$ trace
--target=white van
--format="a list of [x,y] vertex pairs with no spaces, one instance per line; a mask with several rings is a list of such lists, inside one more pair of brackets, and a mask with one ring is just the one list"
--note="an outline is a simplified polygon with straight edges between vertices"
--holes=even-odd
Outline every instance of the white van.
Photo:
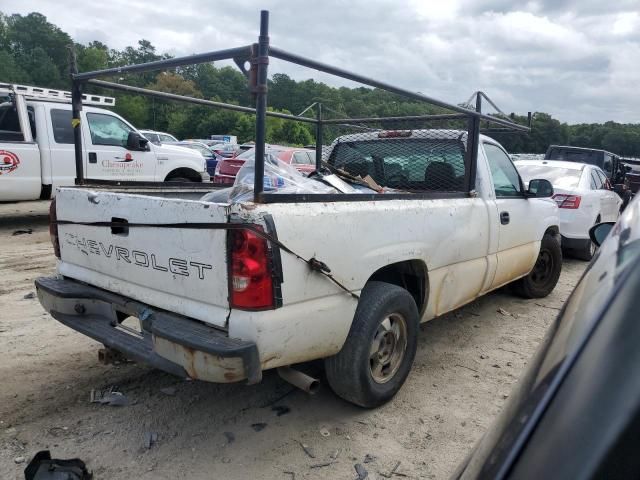
[[[8,97],[9,101],[0,104],[0,201],[18,201],[50,198],[56,187],[74,185],[76,176],[71,104],[71,92],[0,83],[0,97]],[[80,124],[82,135],[85,178],[91,179],[133,181],[183,181],[208,182],[210,178],[206,169],[206,161],[199,152],[181,147],[161,144],[155,145],[149,142],[127,121],[112,111],[89,105],[110,106],[116,105],[113,98],[87,94],[83,96],[83,107]]]

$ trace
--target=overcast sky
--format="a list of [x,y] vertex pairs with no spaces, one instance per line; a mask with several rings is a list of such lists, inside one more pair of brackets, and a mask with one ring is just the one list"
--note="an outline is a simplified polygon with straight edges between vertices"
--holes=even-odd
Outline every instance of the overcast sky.
[[[0,7],[6,14],[39,11],[81,43],[99,39],[114,49],[136,44],[139,38],[149,39],[160,52],[181,55],[244,45],[257,41],[260,8],[271,10],[271,45],[348,69],[453,103],[465,101],[474,90],[484,90],[505,112],[543,111],[569,123],[614,121],[640,123],[640,96],[636,90],[640,81],[640,0],[552,0],[521,2],[501,0],[329,0],[304,1],[202,0],[112,0],[108,2],[47,1],[22,0],[11,7]],[[311,78],[328,81],[326,76],[272,61],[269,73],[284,72],[298,79]]]

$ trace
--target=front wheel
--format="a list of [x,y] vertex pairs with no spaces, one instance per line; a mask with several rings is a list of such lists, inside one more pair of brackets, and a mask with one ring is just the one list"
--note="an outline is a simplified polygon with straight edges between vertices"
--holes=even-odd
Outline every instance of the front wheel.
[[514,282],[513,287],[515,292],[519,295],[525,298],[540,298],[545,297],[551,293],[557,284],[562,268],[562,252],[560,243],[553,235],[546,233],[543,237],[538,257],[532,271],[526,276]]
[[390,400],[399,390],[408,376],[416,353],[419,324],[418,310],[414,300],[407,290],[392,284],[373,281],[364,286],[348,337],[339,353],[325,360],[325,369],[328,382],[333,391],[342,398],[357,405],[368,408],[376,407]]

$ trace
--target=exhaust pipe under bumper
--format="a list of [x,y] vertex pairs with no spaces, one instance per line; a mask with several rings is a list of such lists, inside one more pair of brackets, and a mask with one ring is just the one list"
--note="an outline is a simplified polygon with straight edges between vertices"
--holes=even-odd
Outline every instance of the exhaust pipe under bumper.
[[320,389],[320,381],[317,379],[303,373],[288,366],[276,368],[280,377],[309,394],[314,394]]

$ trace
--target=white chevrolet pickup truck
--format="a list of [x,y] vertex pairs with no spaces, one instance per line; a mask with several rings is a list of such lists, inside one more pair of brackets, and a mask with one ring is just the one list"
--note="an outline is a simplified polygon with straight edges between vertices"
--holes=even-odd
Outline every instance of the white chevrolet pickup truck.
[[[260,381],[265,370],[278,367],[283,376],[292,372],[291,365],[323,358],[330,387],[341,397],[363,407],[377,407],[398,392],[410,371],[418,342],[419,324],[442,315],[504,285],[513,284],[513,291],[527,298],[547,296],[557,284],[562,264],[557,206],[550,198],[554,190],[546,180],[532,180],[527,191],[507,153],[497,142],[481,134],[475,163],[475,189],[458,195],[451,192],[461,191],[465,165],[466,131],[416,130],[403,132],[385,131],[338,138],[327,151],[328,165],[391,188],[374,198],[361,201],[314,201],[310,193],[308,201],[271,203],[205,201],[194,195],[168,196],[161,189],[154,193],[84,187],[60,188],[51,209],[51,236],[58,258],[58,276],[36,280],[38,298],[56,320],[128,356],[181,376],[213,382]],[[430,191],[434,197],[410,194],[384,198],[403,184],[404,189]],[[381,145],[389,147],[376,153],[371,148]],[[132,329],[131,316],[140,323]]]
[[[0,83],[0,97],[6,97],[10,100],[0,104],[0,202],[42,199],[48,199],[61,186],[74,185],[76,175],[71,100],[69,92],[29,86]],[[85,147],[83,154],[84,170],[91,178],[116,181],[209,181],[205,160],[200,153],[186,148],[162,144],[157,145],[147,142],[131,124],[115,113],[102,107],[112,107],[115,103],[115,98],[86,94],[84,100],[85,106],[80,119],[80,126]]]

